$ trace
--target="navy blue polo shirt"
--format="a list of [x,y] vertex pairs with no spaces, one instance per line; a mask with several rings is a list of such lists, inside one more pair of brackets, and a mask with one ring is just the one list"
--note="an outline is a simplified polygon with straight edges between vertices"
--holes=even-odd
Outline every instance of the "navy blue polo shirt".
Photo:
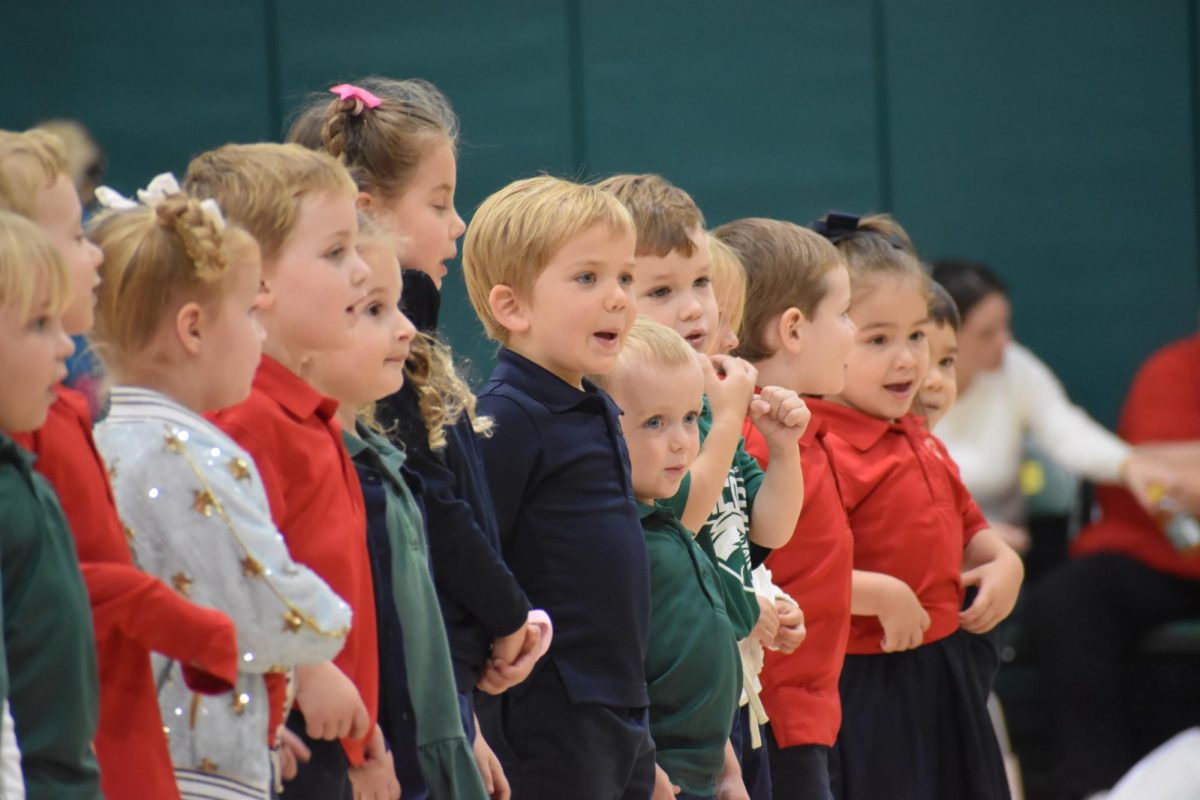
[[506,560],[533,607],[547,609],[556,629],[550,654],[573,702],[592,702],[637,709],[649,705],[644,668],[650,611],[648,558],[631,483],[628,455],[618,419],[621,411],[604,392],[585,380],[580,391],[547,370],[512,351],[501,348],[493,375],[479,395],[478,411],[495,419],[495,434],[480,442]]

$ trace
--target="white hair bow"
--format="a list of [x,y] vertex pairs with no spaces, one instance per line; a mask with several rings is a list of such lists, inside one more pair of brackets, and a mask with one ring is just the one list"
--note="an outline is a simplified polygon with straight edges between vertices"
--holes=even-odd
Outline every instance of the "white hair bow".
[[[155,176],[145,188],[137,191],[138,200],[147,207],[155,208],[170,195],[184,193],[174,175],[168,172]],[[138,207],[138,203],[125,197],[115,190],[107,186],[100,186],[95,189],[95,197],[103,207],[114,210],[130,210]],[[219,206],[214,199],[209,198],[199,202],[202,213],[219,231],[224,230],[226,223]]]

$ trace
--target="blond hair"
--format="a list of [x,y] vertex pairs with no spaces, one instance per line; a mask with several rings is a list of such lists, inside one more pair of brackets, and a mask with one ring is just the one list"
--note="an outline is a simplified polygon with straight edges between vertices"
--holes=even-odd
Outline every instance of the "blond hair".
[[375,108],[368,108],[361,100],[332,98],[327,94],[313,95],[292,124],[286,140],[330,154],[346,166],[360,190],[385,199],[393,199],[404,192],[431,144],[444,141],[456,148],[460,126],[448,100],[433,84],[420,79],[400,80],[371,76],[357,81],[353,84],[373,94],[382,102]]
[[587,376],[590,381],[609,391],[620,382],[628,371],[636,366],[649,366],[659,370],[672,370],[689,367],[701,369],[698,354],[677,331],[669,327],[639,316],[632,327],[618,358],[616,367],[607,374]]
[[50,313],[59,314],[67,303],[70,293],[69,275],[60,252],[37,225],[21,215],[10,211],[0,210],[0,306],[15,312],[23,321],[42,311],[33,306],[40,287],[46,290]]
[[636,255],[665,256],[676,250],[686,257],[690,257],[697,251],[691,235],[704,227],[704,218],[699,208],[689,194],[658,174],[620,174],[595,183],[597,187],[617,197],[633,217],[637,236]]
[[49,119],[37,124],[34,130],[44,130],[56,136],[62,143],[67,167],[66,171],[76,187],[81,193],[93,190],[102,177],[107,164],[105,153],[87,128],[77,120],[67,119]]
[[469,298],[489,337],[502,343],[507,340],[507,331],[496,319],[490,308],[489,295],[496,285],[507,285],[519,294],[527,293],[551,259],[565,243],[593,226],[602,225],[615,233],[634,232],[633,221],[624,206],[613,196],[595,187],[549,176],[539,176],[514,182],[492,194],[480,206],[465,234],[462,262]]
[[36,129],[24,132],[0,131],[0,209],[11,211],[25,217],[30,217],[38,193],[51,188],[61,175],[68,174],[68,165],[62,141],[50,132]]
[[845,262],[835,247],[822,236],[798,225],[785,221],[762,218],[749,218],[731,222],[717,228],[712,234],[733,250],[740,259],[746,275],[746,298],[743,331],[736,354],[751,361],[759,361],[774,354],[766,344],[767,324],[790,308],[796,308],[810,321],[829,290],[824,276]]
[[713,291],[716,298],[720,318],[727,323],[734,335],[740,338],[746,302],[747,291],[745,270],[740,258],[733,249],[709,232],[706,236],[709,248]]
[[857,227],[849,231],[840,231],[835,235],[834,244],[844,257],[848,266],[854,299],[860,299],[876,287],[882,279],[898,279],[916,281],[923,295],[928,296],[925,271],[922,267],[910,237],[901,225],[887,213],[862,217],[858,220]]
[[264,261],[268,261],[279,254],[295,226],[301,201],[314,194],[356,194],[355,184],[343,166],[327,154],[309,150],[297,144],[230,144],[202,154],[191,160],[185,177],[184,188],[195,197],[216,199],[228,219],[247,230],[259,243]]
[[192,300],[208,306],[225,295],[234,266],[248,262],[257,254],[257,244],[246,231],[230,225],[221,230],[201,209],[200,202],[181,193],[170,195],[153,208],[142,206],[134,209],[108,212],[99,218],[90,232],[104,253],[92,340],[98,355],[109,369],[119,373],[145,352],[170,308]]

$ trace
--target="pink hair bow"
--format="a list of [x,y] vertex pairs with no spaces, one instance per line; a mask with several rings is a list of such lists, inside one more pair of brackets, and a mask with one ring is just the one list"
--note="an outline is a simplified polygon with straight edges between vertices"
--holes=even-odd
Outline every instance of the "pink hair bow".
[[354,116],[360,115],[364,107],[372,109],[376,108],[382,104],[382,100],[372,93],[360,87],[350,84],[340,84],[333,87],[328,91],[337,95],[343,101],[351,99],[355,101],[355,107],[353,112]]

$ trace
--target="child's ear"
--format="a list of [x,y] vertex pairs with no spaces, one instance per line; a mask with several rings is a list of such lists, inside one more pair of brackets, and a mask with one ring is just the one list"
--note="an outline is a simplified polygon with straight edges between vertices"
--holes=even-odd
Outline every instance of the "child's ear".
[[500,325],[507,330],[514,333],[523,333],[528,331],[530,326],[526,305],[511,286],[498,283],[489,294],[488,301],[491,312]]
[[358,210],[369,214],[373,212],[375,200],[372,195],[363,191],[359,191],[356,196],[356,207]]
[[175,316],[175,335],[183,349],[190,355],[198,355],[201,348],[205,318],[204,311],[197,302],[188,302],[181,307]]
[[798,308],[792,307],[785,310],[780,316],[777,330],[780,338],[779,349],[784,350],[792,354],[800,353],[803,345],[804,331],[808,321],[804,314]]

